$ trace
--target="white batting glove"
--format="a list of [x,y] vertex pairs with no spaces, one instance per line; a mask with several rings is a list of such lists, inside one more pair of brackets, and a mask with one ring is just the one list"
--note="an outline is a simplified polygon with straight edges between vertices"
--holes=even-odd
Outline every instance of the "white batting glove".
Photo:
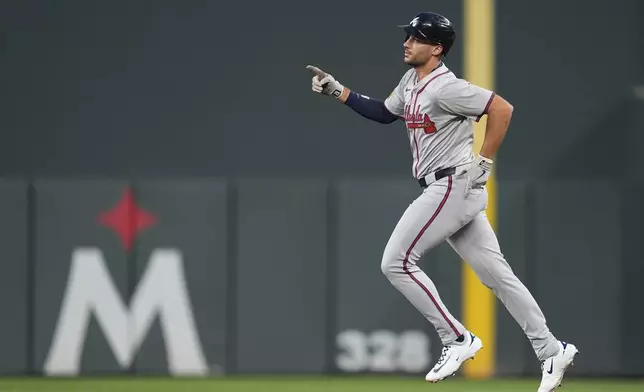
[[493,163],[493,160],[479,155],[479,156],[472,164],[471,168],[469,169],[470,187],[471,189],[482,188],[485,186],[489,178]]
[[315,74],[312,79],[312,91],[325,95],[333,96],[337,98],[341,95],[344,90],[344,86],[337,81],[333,76],[325,72],[314,66],[308,65],[306,68],[310,70]]

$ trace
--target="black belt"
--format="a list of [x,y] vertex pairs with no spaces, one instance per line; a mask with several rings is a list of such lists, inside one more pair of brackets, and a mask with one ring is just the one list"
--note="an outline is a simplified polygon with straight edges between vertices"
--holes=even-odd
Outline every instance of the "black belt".
[[[434,177],[436,181],[448,176],[451,175],[455,174],[456,170],[454,167],[449,167],[451,168],[447,168],[439,170],[435,172],[434,173]],[[425,177],[422,178],[418,180],[418,182],[421,187],[421,188],[425,188],[428,186],[426,180],[425,182]]]

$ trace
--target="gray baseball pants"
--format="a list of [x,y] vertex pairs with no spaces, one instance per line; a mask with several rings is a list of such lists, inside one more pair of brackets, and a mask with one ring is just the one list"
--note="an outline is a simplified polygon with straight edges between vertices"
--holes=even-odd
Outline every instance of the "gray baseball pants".
[[482,283],[494,292],[523,330],[530,342],[538,359],[543,360],[558,353],[557,341],[547,326],[545,316],[529,291],[514,273],[501,252],[497,238],[485,214],[488,196],[485,188],[469,189],[467,173],[445,177],[432,183],[407,208],[392,233],[384,251],[381,267],[385,276],[435,328],[444,345],[451,343],[466,331],[465,327],[448,311],[432,281],[416,264],[424,253],[446,240],[460,257],[468,263]]

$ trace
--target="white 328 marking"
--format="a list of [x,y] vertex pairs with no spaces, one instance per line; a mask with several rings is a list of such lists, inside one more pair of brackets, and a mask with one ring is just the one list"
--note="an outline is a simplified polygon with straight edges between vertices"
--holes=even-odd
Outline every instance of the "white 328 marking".
[[405,331],[400,333],[384,330],[367,333],[356,330],[347,330],[338,334],[336,340],[339,352],[336,358],[336,366],[341,370],[347,372],[362,372],[366,371],[375,372],[404,372],[413,373],[425,371],[431,363],[430,341],[426,334],[420,331]]

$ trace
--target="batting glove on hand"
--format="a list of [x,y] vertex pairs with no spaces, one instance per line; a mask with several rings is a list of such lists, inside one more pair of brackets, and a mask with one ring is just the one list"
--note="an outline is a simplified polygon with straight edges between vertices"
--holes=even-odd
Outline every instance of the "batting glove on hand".
[[341,95],[344,90],[344,86],[337,81],[332,75],[326,73],[318,68],[314,66],[308,65],[306,68],[310,70],[315,74],[312,79],[312,91],[326,95],[333,96],[337,98],[341,96]]
[[470,185],[470,189],[482,188],[485,186],[489,178],[493,163],[491,159],[481,156],[479,156],[472,165],[469,171]]

